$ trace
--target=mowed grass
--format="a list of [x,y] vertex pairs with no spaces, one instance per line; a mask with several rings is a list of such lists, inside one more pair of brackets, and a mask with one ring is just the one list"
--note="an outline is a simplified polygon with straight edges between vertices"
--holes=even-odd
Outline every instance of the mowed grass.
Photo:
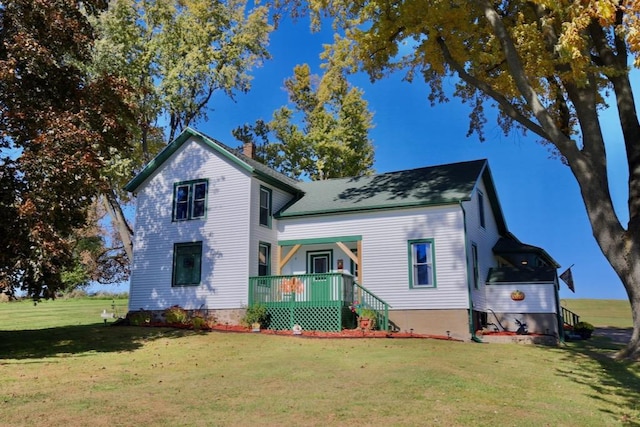
[[[69,314],[70,301],[52,301],[46,307],[57,320],[39,329],[41,311],[31,310],[32,305],[10,303],[0,304],[0,425],[95,426],[282,426],[359,425],[424,426],[595,426],[640,425],[640,365],[614,361],[609,357],[619,347],[603,338],[556,347],[464,343],[422,339],[310,339],[298,337],[214,332],[206,333],[160,328],[104,327],[98,314],[105,308],[91,300],[76,300],[84,315]],[[73,320],[65,324],[58,323],[66,316]],[[23,312],[39,313],[37,317],[27,317]]]
[[631,328],[633,325],[630,304],[628,300],[608,300],[586,299],[563,299],[561,302],[563,307],[579,315],[581,320],[588,322],[596,326],[605,326],[623,328]]

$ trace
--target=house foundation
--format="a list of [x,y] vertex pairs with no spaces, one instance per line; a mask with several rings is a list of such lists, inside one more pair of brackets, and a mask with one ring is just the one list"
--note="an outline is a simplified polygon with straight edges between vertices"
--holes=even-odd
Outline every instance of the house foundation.
[[450,309],[448,310],[389,310],[390,326],[391,331],[404,332],[412,332],[418,334],[423,334],[445,336],[449,336],[454,339],[465,340],[470,340],[468,311],[461,309]]

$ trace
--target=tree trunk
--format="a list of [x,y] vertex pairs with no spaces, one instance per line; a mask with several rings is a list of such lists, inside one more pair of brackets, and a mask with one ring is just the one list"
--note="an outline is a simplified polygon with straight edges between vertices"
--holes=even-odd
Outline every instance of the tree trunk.
[[[632,337],[626,348],[617,356],[635,359],[640,359],[640,235],[629,229],[625,230],[620,223],[613,207],[606,174],[606,169],[602,163],[603,159],[598,156],[595,160],[582,153],[573,158],[568,158],[570,167],[579,184],[581,192],[594,237],[604,255],[620,279],[626,291],[631,305],[633,322],[633,330]],[[589,137],[585,137],[585,145],[589,143]],[[601,286],[610,286],[608,283]]]
[[123,244],[125,252],[131,264],[133,261],[133,245],[132,243],[133,231],[127,222],[121,207],[113,190],[104,193],[102,199],[104,207],[111,217],[112,222],[118,233]]

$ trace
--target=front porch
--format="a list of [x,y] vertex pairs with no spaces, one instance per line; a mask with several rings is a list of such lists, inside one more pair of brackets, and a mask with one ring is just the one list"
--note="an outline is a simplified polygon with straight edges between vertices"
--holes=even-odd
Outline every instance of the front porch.
[[388,310],[389,305],[358,284],[350,273],[332,273],[249,277],[249,305],[260,303],[267,307],[270,319],[268,329],[279,330],[290,330],[295,325],[299,325],[305,330],[339,331],[344,328],[351,329],[356,327],[356,318],[350,307],[356,302],[362,307],[370,308],[376,312],[378,329],[389,330]]

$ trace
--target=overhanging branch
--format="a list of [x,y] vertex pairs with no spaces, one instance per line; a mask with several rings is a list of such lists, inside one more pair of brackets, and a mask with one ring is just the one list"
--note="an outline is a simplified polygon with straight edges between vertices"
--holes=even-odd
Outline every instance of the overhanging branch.
[[551,140],[549,136],[541,126],[529,119],[516,109],[508,99],[485,82],[468,73],[460,63],[453,58],[447,46],[445,41],[442,37],[438,37],[437,42],[443,54],[445,61],[454,69],[461,79],[472,86],[477,88],[497,102],[508,116],[528,129],[545,139]]

